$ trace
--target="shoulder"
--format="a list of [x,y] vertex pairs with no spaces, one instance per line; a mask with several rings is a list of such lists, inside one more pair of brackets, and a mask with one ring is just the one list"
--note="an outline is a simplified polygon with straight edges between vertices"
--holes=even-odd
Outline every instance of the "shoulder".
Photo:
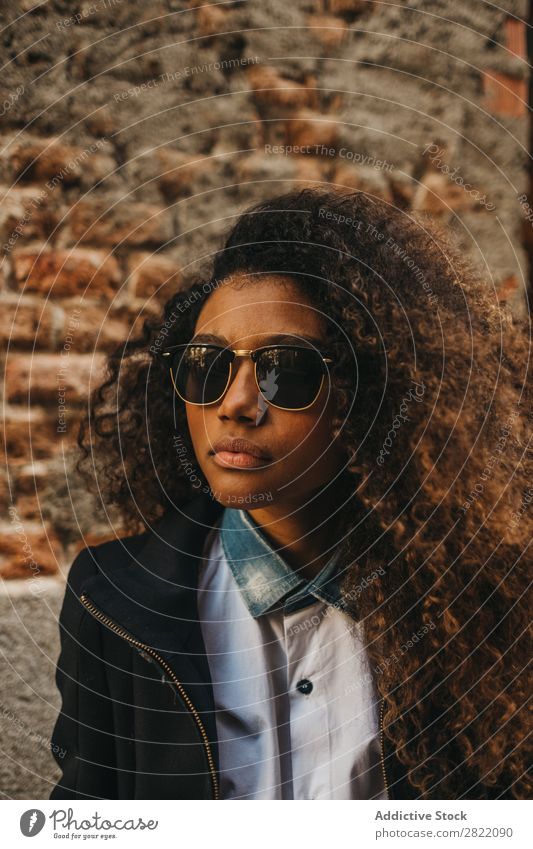
[[63,616],[68,616],[68,609],[74,607],[79,609],[79,601],[84,586],[89,579],[103,573],[109,574],[115,570],[129,564],[146,542],[149,536],[149,531],[140,534],[108,541],[95,546],[88,546],[79,551],[71,565],[67,577],[63,607]]
[[83,621],[87,619],[87,610],[80,598],[83,593],[83,589],[88,580],[104,573],[109,574],[114,570],[122,567],[131,562],[131,558],[142,548],[149,535],[149,531],[132,536],[113,540],[94,546],[88,546],[79,551],[73,561],[68,573],[59,621],[62,637],[62,641],[79,633]]
[[82,549],[76,556],[70,568],[67,581],[71,589],[78,595],[82,585],[86,579],[102,572],[109,572],[127,565],[131,560],[139,552],[150,536],[150,531],[139,534],[108,541],[95,546],[88,546]]
[[77,554],[70,568],[67,580],[67,589],[75,596],[79,598],[86,583],[99,576],[107,576],[113,583],[113,573],[126,570],[135,565],[135,561],[140,555],[143,548],[150,547],[150,556],[159,556],[163,561],[168,550],[189,552],[196,548],[203,537],[206,526],[216,519],[223,507],[205,495],[186,500],[180,505],[168,510],[152,527],[139,534],[114,539],[97,545],[84,548]]

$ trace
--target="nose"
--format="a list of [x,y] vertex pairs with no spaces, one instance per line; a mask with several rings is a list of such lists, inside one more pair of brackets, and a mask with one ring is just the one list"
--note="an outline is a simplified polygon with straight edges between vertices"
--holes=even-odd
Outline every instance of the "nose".
[[238,357],[233,360],[230,382],[225,394],[219,404],[218,415],[220,419],[231,419],[237,421],[247,421],[256,422],[259,400],[259,393],[255,379],[254,364],[249,358]]

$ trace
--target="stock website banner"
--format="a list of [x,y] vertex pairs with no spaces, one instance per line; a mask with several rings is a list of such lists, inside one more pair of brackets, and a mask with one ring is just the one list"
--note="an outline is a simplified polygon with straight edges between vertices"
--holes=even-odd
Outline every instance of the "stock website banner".
[[209,801],[106,801],[76,801],[60,807],[50,801],[40,802],[34,807],[27,801],[5,802],[3,809],[3,845],[7,847],[28,846],[28,838],[35,838],[35,847],[59,846],[64,842],[122,847],[163,847],[179,845],[215,845],[221,849],[243,849],[253,843],[255,849],[270,849],[274,845],[290,846],[305,843],[306,849],[322,849],[336,841],[361,849],[372,846],[384,848],[401,847],[427,849],[431,847],[508,847],[512,849],[529,849],[531,845],[531,807],[529,802],[502,801],[391,803],[364,801],[315,804],[308,800],[295,802],[289,806],[279,802],[237,802],[212,806]]

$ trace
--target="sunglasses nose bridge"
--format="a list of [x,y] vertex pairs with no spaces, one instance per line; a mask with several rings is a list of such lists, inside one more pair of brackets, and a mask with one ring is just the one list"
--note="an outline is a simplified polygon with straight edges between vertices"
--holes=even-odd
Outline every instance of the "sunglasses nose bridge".
[[255,382],[257,386],[256,358],[255,351],[250,349],[235,349],[231,351],[232,355],[229,364],[229,369],[228,380],[224,394],[225,395],[233,384],[237,373],[237,366],[236,361],[241,358],[251,360],[253,364],[253,373]]
[[255,363],[256,355],[256,351],[251,349],[234,349],[231,353],[233,354],[232,361],[238,357],[244,357],[252,359]]

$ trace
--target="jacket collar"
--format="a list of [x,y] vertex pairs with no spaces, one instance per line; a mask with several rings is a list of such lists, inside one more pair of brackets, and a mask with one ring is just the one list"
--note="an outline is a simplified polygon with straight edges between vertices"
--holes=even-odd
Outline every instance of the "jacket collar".
[[312,580],[307,580],[290,567],[271,545],[262,530],[247,511],[240,509],[226,508],[223,512],[220,524],[221,541],[225,556],[244,601],[254,619],[273,609],[277,609],[280,602],[290,593],[283,606],[287,612],[311,604],[318,599],[341,608],[344,606],[340,589],[340,576],[338,570],[340,551],[338,546],[328,561]]

